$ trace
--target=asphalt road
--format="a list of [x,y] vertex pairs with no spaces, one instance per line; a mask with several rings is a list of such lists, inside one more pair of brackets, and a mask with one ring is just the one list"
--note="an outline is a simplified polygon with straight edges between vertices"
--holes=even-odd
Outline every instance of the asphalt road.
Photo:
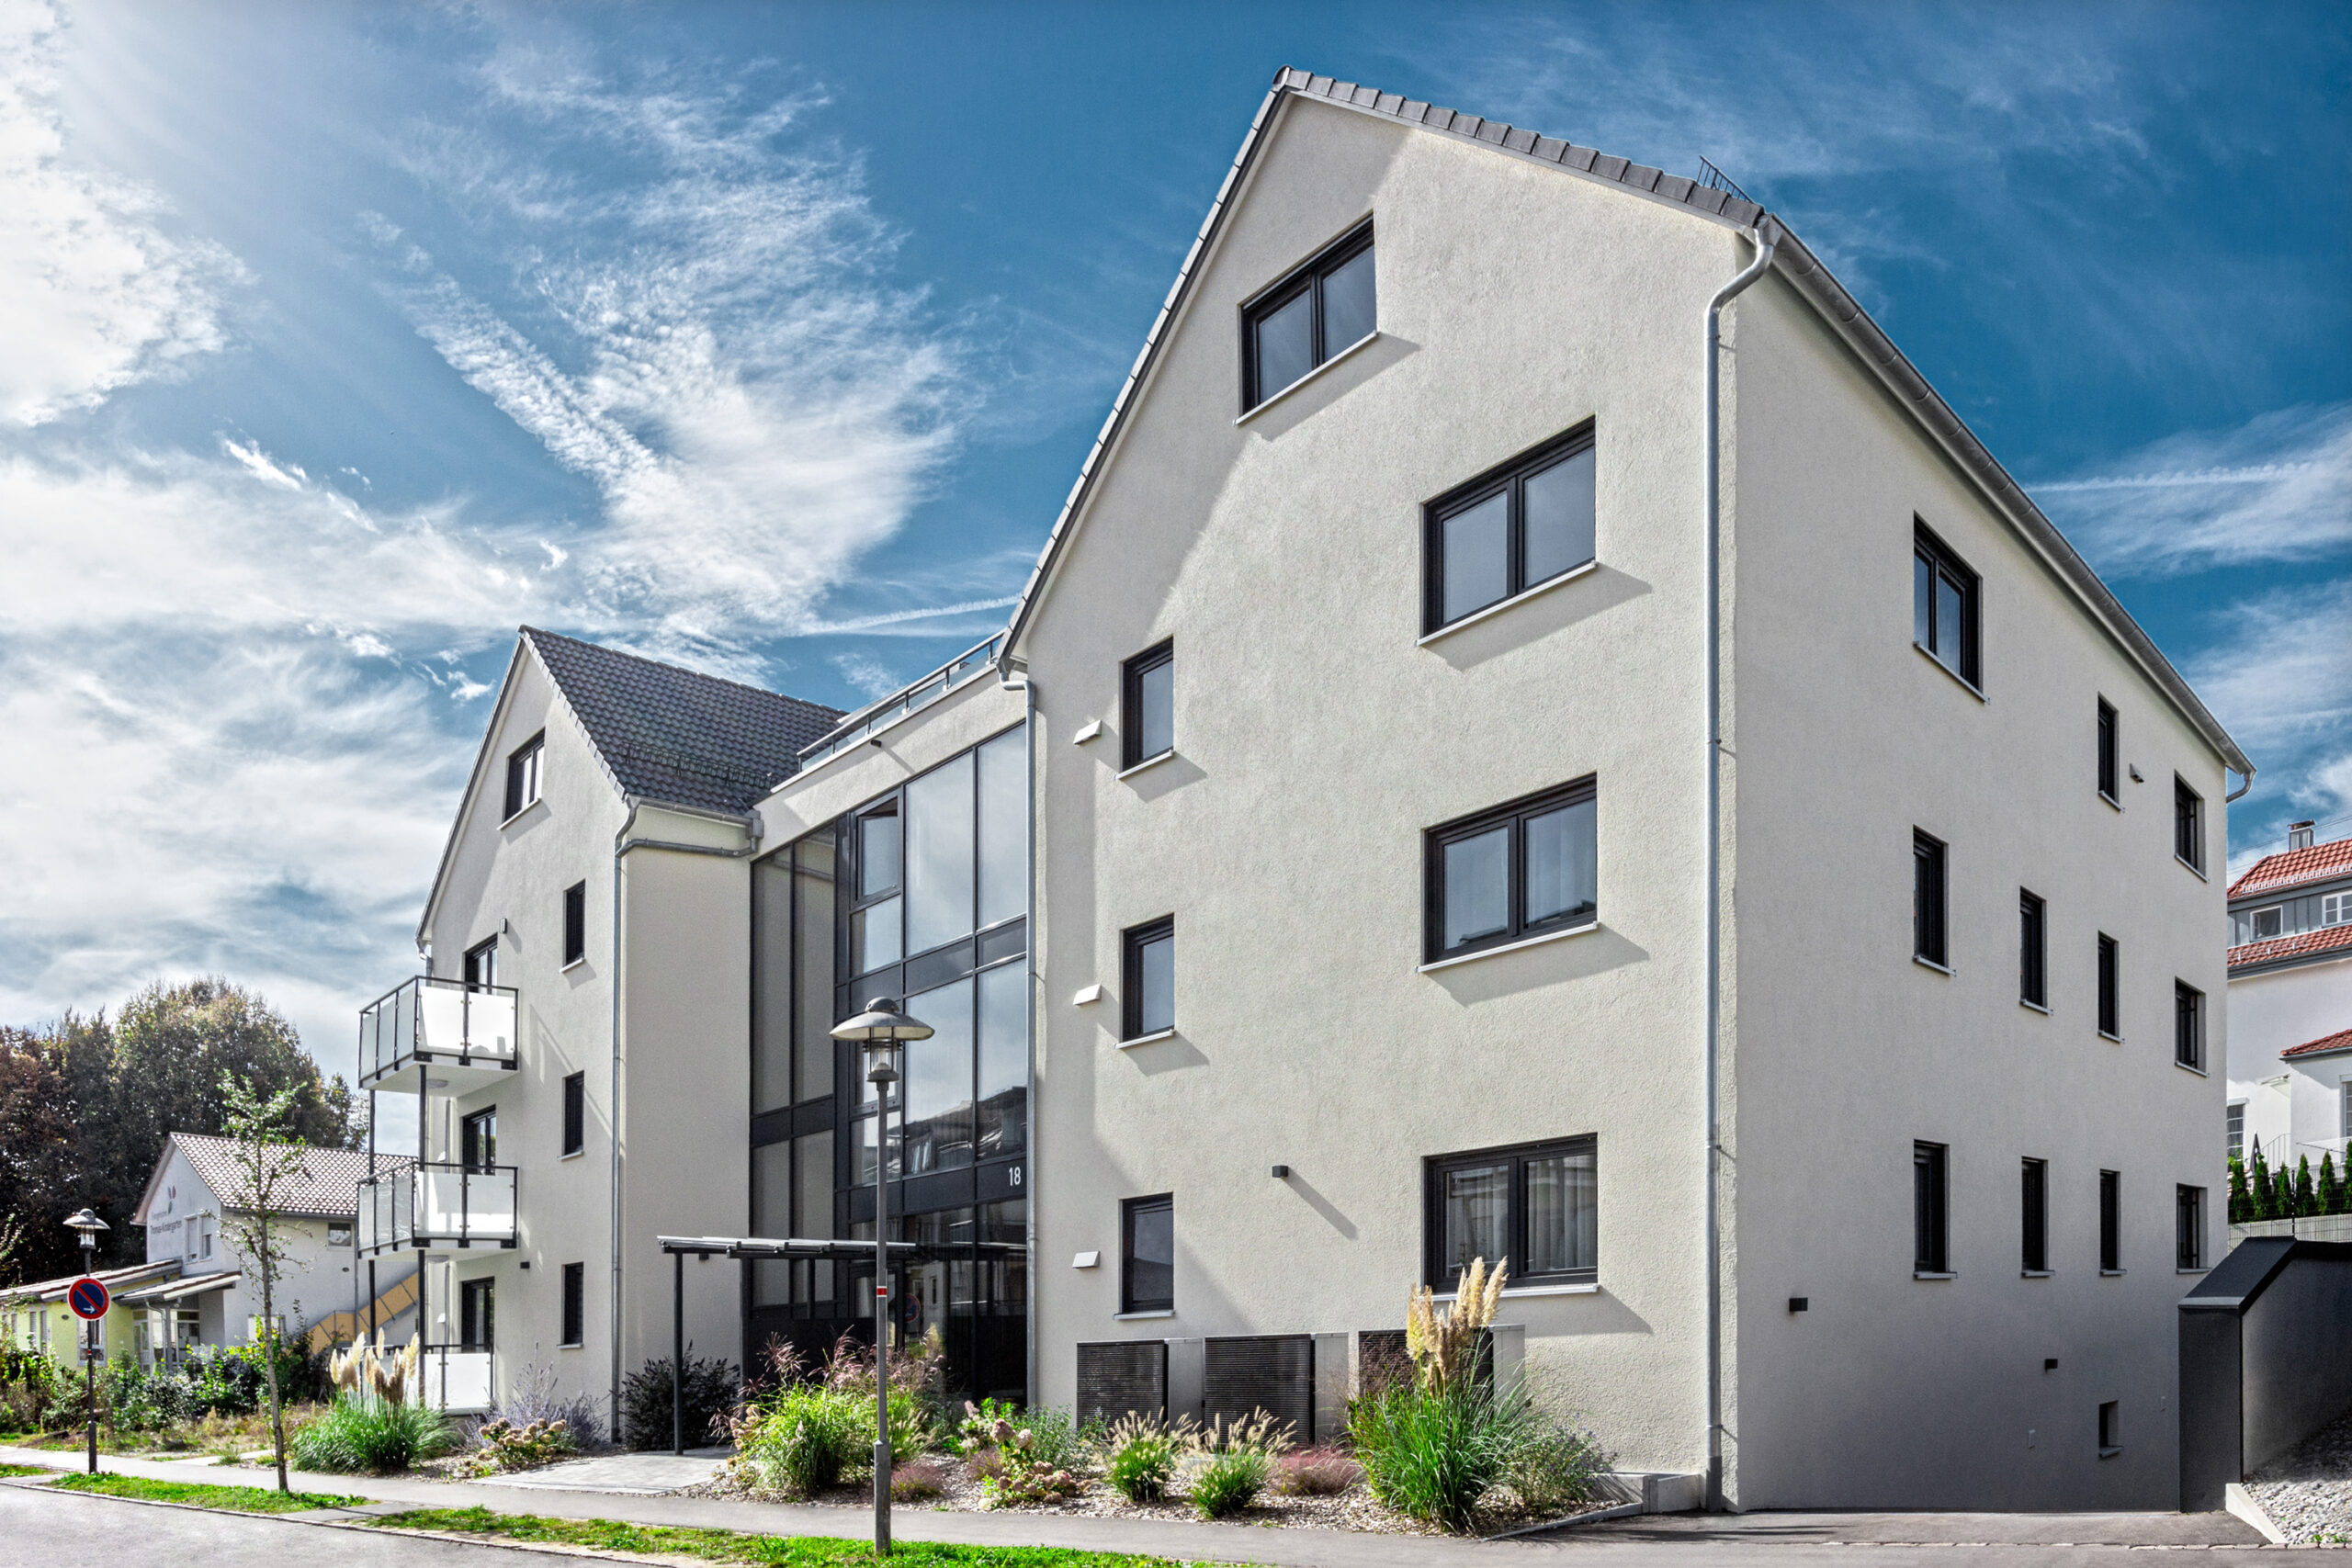
[[266,1565],[274,1568],[497,1568],[556,1561],[537,1554],[528,1557],[465,1544],[379,1535],[364,1530],[330,1529],[268,1518],[155,1506],[99,1496],[50,1494],[40,1488],[0,1486],[0,1565],[9,1568],[58,1568],[68,1564],[170,1563],[218,1568]]

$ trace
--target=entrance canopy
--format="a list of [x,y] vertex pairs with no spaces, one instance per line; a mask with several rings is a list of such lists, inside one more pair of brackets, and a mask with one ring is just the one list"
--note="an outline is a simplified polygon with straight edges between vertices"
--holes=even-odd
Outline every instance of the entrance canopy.
[[[704,1236],[661,1236],[657,1239],[663,1253],[701,1258],[724,1257],[743,1259],[827,1259],[850,1262],[871,1262],[876,1255],[876,1243],[857,1240]],[[1025,1255],[1024,1243],[962,1241],[930,1243],[894,1241],[887,1244],[891,1259],[916,1262],[978,1258],[1009,1258]]]

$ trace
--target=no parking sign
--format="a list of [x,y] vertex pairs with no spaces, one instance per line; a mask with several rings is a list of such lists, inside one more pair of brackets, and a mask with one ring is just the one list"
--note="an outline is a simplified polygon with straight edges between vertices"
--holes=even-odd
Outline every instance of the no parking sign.
[[106,1315],[110,1303],[109,1293],[105,1284],[96,1278],[85,1277],[74,1281],[69,1289],[67,1300],[71,1309],[79,1318],[93,1322]]

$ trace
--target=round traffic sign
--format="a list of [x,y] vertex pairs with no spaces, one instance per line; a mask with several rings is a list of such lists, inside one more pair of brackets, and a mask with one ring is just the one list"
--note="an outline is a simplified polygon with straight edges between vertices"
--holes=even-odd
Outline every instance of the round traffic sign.
[[109,1294],[105,1283],[94,1278],[85,1277],[76,1280],[69,1289],[68,1303],[73,1312],[83,1320],[101,1319],[109,1308]]

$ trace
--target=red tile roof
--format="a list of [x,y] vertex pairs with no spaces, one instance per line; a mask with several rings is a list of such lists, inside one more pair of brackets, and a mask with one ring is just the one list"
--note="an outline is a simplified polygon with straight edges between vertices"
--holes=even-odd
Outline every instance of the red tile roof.
[[2352,837],[2303,849],[2292,850],[2266,856],[2229,887],[2228,897],[2232,899],[2352,873]]
[[2290,1048],[2280,1053],[2282,1057],[2314,1055],[2352,1049],[2352,1029],[2347,1029],[2319,1039]]
[[2226,964],[2232,971],[2250,965],[2341,949],[2352,953],[2352,924],[2341,924],[2232,947],[2228,950]]

